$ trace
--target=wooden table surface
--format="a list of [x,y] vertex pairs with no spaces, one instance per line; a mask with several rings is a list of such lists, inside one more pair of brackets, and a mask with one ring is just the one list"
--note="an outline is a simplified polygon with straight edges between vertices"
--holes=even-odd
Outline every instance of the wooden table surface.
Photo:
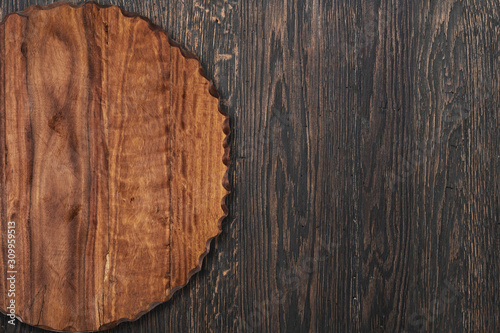
[[[97,1],[116,5],[148,17],[184,47],[198,55],[209,78],[213,79],[222,99],[224,110],[232,117],[229,216],[223,224],[223,233],[216,239],[202,269],[172,300],[155,308],[135,322],[125,323],[107,332],[411,332],[498,332],[500,328],[500,67],[500,3],[496,0],[374,0],[307,0],[285,1],[200,0]],[[7,0],[0,3],[1,15],[33,5],[53,3],[45,0]],[[0,332],[46,332],[20,323],[12,328],[2,315]]]

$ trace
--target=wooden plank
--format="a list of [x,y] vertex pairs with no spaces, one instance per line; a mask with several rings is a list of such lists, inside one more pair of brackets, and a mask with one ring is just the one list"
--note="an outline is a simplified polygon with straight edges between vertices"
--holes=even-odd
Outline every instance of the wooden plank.
[[500,246],[499,184],[499,90],[500,60],[498,30],[499,2],[446,1],[442,3],[422,3],[414,9],[413,68],[414,76],[412,127],[414,134],[412,143],[416,150],[409,178],[414,184],[411,194],[412,237],[410,262],[414,271],[409,276],[407,298],[412,301],[407,309],[408,328],[432,331],[474,331],[493,332],[499,329],[500,263],[498,255]]
[[[422,332],[499,331],[500,180],[499,129],[499,2],[491,0],[408,1],[314,1],[298,0],[286,2],[217,0],[149,1],[118,1],[113,3],[153,19],[176,40],[199,56],[209,78],[213,78],[232,123],[231,145],[234,161],[231,174],[230,214],[201,271],[166,304],[160,306],[132,323],[125,323],[107,332],[288,332]],[[10,0],[0,5],[3,14],[34,4],[35,0]],[[32,328],[18,324],[15,332],[32,332]],[[310,258],[318,259],[315,269],[307,269]],[[35,1],[45,5],[51,0]]]

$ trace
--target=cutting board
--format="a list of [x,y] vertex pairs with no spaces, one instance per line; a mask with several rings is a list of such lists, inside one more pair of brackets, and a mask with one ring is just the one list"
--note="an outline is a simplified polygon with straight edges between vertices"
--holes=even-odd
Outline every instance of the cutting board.
[[[110,328],[123,321],[135,319],[158,304],[167,300],[199,270],[212,238],[221,232],[221,219],[228,214],[224,199],[228,192],[227,169],[229,154],[226,137],[229,131],[229,119],[220,111],[218,94],[201,69],[197,58],[170,40],[166,33],[146,19],[123,11],[115,6],[104,7],[91,3],[78,6],[58,3],[45,7],[31,7],[21,13],[7,15],[0,27],[0,191],[2,247],[0,290],[0,309],[5,314],[13,297],[17,319],[32,325],[59,331],[90,331]],[[8,229],[13,225],[15,230],[14,266],[9,266]],[[8,296],[10,272],[15,271],[15,297]]]

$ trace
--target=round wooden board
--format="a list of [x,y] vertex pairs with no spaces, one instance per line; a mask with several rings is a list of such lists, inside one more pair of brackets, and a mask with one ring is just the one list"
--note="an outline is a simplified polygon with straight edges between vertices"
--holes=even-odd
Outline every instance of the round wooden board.
[[0,27],[0,190],[2,248],[0,286],[0,309],[4,314],[11,299],[8,295],[8,221],[15,221],[15,314],[22,322],[56,331],[93,331],[112,327],[122,321],[135,319],[156,305],[167,300],[199,270],[212,238],[221,232],[220,224],[227,211],[224,199],[228,192],[227,165],[229,158],[226,136],[229,131],[228,118],[220,112],[218,93],[204,75],[195,56],[183,50],[169,39],[165,32],[142,17],[126,13],[114,6],[101,6],[91,3],[78,6],[59,3],[46,7],[31,7],[22,13],[7,15]]

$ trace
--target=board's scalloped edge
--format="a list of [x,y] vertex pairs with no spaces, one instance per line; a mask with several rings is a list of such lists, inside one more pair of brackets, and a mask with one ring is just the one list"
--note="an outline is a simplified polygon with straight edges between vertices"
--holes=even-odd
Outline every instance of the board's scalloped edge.
[[[152,310],[157,306],[166,302],[171,299],[175,292],[186,286],[194,275],[201,271],[203,261],[209,252],[211,241],[222,233],[222,222],[227,217],[229,212],[227,204],[227,199],[231,191],[229,179],[230,151],[228,140],[230,132],[230,119],[227,113],[222,110],[220,96],[212,80],[208,78],[204,71],[199,58],[193,53],[187,50],[179,43],[173,40],[163,28],[153,22],[148,18],[142,15],[135,13],[131,13],[116,5],[105,5],[90,1],[74,4],[63,0],[47,5],[32,5],[21,11],[8,13],[0,22],[0,26],[4,25],[9,17],[15,15],[27,17],[35,10],[48,10],[62,6],[68,6],[72,8],[80,8],[86,6],[94,6],[104,9],[112,7],[119,9],[123,16],[133,18],[139,18],[145,21],[152,31],[156,31],[165,35],[170,45],[177,48],[186,59],[193,59],[199,62],[199,74],[210,83],[208,89],[210,95],[217,99],[219,113],[225,116],[222,126],[222,130],[226,135],[223,142],[224,153],[222,159],[223,164],[227,166],[222,180],[222,184],[226,192],[221,201],[221,205],[223,212],[217,223],[218,230],[216,234],[208,239],[205,246],[205,251],[200,255],[197,266],[189,271],[185,283],[181,285],[170,288],[167,297],[160,300],[156,300],[149,304],[148,308],[139,312],[132,318],[121,318],[115,321],[102,325],[97,329],[100,331],[113,328],[124,322],[133,322]],[[77,330],[73,327],[66,327],[61,330],[41,325],[36,325],[25,323],[43,329],[50,330],[56,332],[73,332]],[[19,321],[24,323],[23,318],[16,314],[16,317]],[[7,314],[0,307],[0,313]],[[94,332],[92,331],[78,331],[81,332]]]

